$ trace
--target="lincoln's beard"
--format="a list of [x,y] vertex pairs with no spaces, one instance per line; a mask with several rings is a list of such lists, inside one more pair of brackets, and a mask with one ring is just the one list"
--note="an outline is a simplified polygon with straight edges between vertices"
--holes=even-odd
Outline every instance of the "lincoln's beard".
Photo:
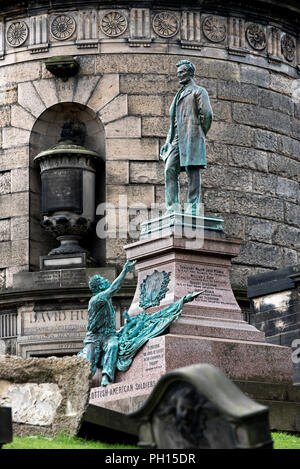
[[191,81],[192,77],[193,76],[187,76],[189,77],[185,77],[181,79],[179,79],[179,83],[182,85],[186,84]]

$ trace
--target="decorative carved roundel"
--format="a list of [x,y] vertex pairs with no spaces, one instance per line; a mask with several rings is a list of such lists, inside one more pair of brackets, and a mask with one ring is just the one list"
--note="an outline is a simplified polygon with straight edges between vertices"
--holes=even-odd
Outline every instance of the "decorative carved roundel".
[[6,39],[7,37],[7,42],[13,47],[18,47],[22,45],[26,41],[29,32],[28,27],[26,23],[22,21],[18,21],[11,23],[7,30]]
[[174,36],[178,31],[179,29],[179,22],[176,15],[172,13],[168,12],[162,12],[156,14],[153,19],[152,26],[153,24],[153,29],[157,35],[161,37],[166,38]]
[[266,39],[266,35],[263,28],[260,25],[253,23],[247,27],[246,32],[246,36],[247,40],[251,47],[257,50],[263,50],[266,46],[267,41]]
[[70,16],[66,15],[60,15],[56,17],[55,17],[52,22],[50,28],[51,33],[54,38],[58,40],[65,40],[71,37],[73,34],[76,28],[76,24],[74,18]]
[[286,34],[282,37],[281,44],[282,52],[286,60],[291,62],[292,61],[293,61],[295,57],[296,47],[294,39],[290,36]]
[[100,23],[100,27],[103,33],[110,37],[116,37],[122,34],[126,31],[128,24],[127,19],[123,14],[116,11],[110,11],[103,16]]
[[214,16],[209,16],[204,19],[202,28],[204,34],[206,38],[213,42],[222,42],[226,37],[227,29],[226,25],[225,20],[223,20]]

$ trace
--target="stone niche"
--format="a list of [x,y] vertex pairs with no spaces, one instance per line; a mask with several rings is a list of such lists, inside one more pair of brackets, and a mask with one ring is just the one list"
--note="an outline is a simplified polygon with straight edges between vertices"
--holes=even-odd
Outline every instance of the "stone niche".
[[19,357],[3,356],[0,363],[0,405],[12,407],[13,426],[14,434],[22,436],[35,434],[51,436],[59,434],[62,430],[72,435],[77,433],[84,413],[88,405],[91,373],[89,364],[86,360],[75,357],[58,358],[54,357],[43,359],[33,358],[25,360]]
[[[78,188],[78,197],[83,197],[87,199],[77,218],[83,210],[88,211],[90,220],[94,220],[96,206],[105,200],[105,170],[104,166],[105,152],[105,146],[104,129],[102,123],[92,110],[85,106],[74,102],[53,105],[43,112],[36,121],[32,129],[30,139],[30,155],[31,159],[44,152],[53,148],[57,149],[64,127],[79,122],[84,129],[82,138],[84,147],[78,147],[83,152],[86,148],[93,156],[93,171],[95,171],[96,189],[89,195],[87,190],[85,196],[80,194],[80,185],[74,176],[74,169],[71,169],[71,162],[66,155],[61,164],[62,168],[59,172],[60,178],[65,177],[66,181],[73,178],[73,198],[75,194],[75,184]],[[54,180],[49,180],[54,164],[53,155],[43,174],[41,176],[37,161],[31,174],[31,184],[36,202],[32,208],[32,222],[30,226],[30,236],[32,243],[30,264],[35,268],[40,268],[39,256],[48,254],[49,249],[56,248],[59,243],[54,241],[49,233],[45,234],[38,222],[41,221],[41,201],[45,196],[41,189],[41,180],[44,174],[44,183],[48,181],[48,185],[53,186]],[[96,236],[95,229],[90,229],[88,234],[83,241],[84,245],[98,264],[102,265],[105,258],[105,240],[101,240]],[[84,166],[78,154],[76,176]],[[59,161],[63,159],[63,155],[59,154]],[[59,213],[64,213],[61,208]],[[89,213],[92,209],[94,213]]]

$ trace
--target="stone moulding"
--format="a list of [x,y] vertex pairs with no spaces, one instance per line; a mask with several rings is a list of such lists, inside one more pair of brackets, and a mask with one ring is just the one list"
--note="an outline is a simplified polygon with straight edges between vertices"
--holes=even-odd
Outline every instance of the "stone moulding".
[[260,54],[266,61],[266,66],[271,63],[279,68],[282,63],[285,68],[289,66],[297,69],[300,44],[296,30],[294,35],[278,22],[266,23],[260,23],[258,18],[248,23],[247,18],[237,17],[232,14],[227,18],[216,13],[210,14],[201,9],[191,11],[168,9],[156,11],[148,8],[98,9],[93,9],[81,11],[64,11],[41,14],[2,22],[3,39],[0,43],[0,56],[4,58],[12,53],[23,53],[27,50],[37,54],[47,54],[52,45],[56,47],[64,47],[65,43],[81,50],[87,49],[87,54],[91,48],[96,49],[102,42],[101,51],[105,52],[104,46],[109,49],[109,44],[115,42],[113,46],[113,52],[119,52],[118,47],[124,52],[124,46],[133,52],[132,47],[152,47],[153,53],[162,51],[159,45],[163,40],[177,48],[195,50],[195,54],[207,54],[210,48],[224,49],[224,59],[234,55],[242,58],[252,54],[255,60],[262,64]]

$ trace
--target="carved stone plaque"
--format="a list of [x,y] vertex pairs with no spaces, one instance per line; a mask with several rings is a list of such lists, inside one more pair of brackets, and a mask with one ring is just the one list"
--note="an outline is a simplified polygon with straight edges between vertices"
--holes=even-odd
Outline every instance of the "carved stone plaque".
[[177,285],[176,293],[179,297],[187,293],[191,293],[197,291],[204,290],[203,294],[194,300],[196,304],[201,304],[201,306],[236,309],[237,304],[232,291],[227,270],[221,267],[181,264],[176,271]]
[[82,173],[81,169],[73,168],[68,168],[66,169],[60,169],[48,171],[44,171],[41,176],[42,182],[42,210],[43,214],[48,214],[55,211],[62,210],[69,210],[78,213],[82,213],[83,208],[82,203]]
[[22,319],[23,343],[26,336],[37,336],[43,338],[42,336],[46,333],[48,339],[52,337],[58,339],[66,339],[72,336],[73,340],[77,337],[79,332],[79,337],[82,337],[82,333],[86,330],[87,314],[87,310],[84,309],[80,310],[63,310],[41,311],[33,311],[28,314],[23,314]]
[[61,286],[66,287],[71,287],[76,285],[77,287],[82,286],[86,286],[87,284],[86,274],[85,269],[67,269],[61,271]]
[[39,272],[35,272],[34,274],[33,283],[33,287],[41,288],[46,287],[46,288],[53,287],[59,287],[60,285],[60,272],[58,271],[52,271],[46,272],[48,271],[42,272],[43,271]]

